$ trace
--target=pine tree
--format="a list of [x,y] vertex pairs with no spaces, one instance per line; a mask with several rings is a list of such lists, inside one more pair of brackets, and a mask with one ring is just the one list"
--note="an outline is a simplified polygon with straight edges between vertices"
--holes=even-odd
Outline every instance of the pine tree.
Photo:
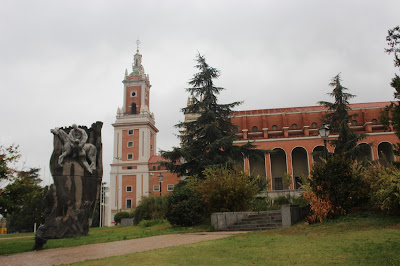
[[239,163],[243,163],[243,157],[249,157],[262,158],[267,151],[256,149],[256,147],[249,142],[242,146],[232,145],[235,139],[234,128],[236,127],[231,121],[230,117],[233,107],[238,106],[241,102],[235,102],[227,104],[219,104],[217,100],[217,95],[225,88],[214,86],[214,80],[220,76],[220,71],[210,66],[206,62],[205,57],[199,54],[197,57],[197,65],[195,66],[199,71],[194,76],[189,83],[192,87],[186,89],[190,94],[192,98],[192,103],[181,110],[185,114],[193,114],[198,118],[193,121],[181,122],[175,126],[184,132],[180,135],[181,147],[174,147],[172,151],[161,151],[161,155],[169,161],[162,164],[170,171],[176,173],[180,176],[197,176],[204,178],[203,171],[207,168],[215,168],[223,166],[230,167]]
[[[400,139],[400,109],[399,102],[393,102],[384,108],[386,109],[381,113],[380,121],[388,128],[390,123],[392,124],[396,136]],[[386,38],[389,48],[384,51],[389,54],[394,53],[394,67],[400,67],[400,27],[397,26],[392,29],[388,30],[388,35]],[[394,98],[398,100],[400,99],[400,78],[396,73],[395,76],[392,80],[390,84],[395,90],[394,94]],[[396,155],[400,156],[400,143],[396,143],[394,151]]]
[[327,114],[323,117],[324,123],[329,124],[331,131],[338,133],[338,138],[330,141],[331,145],[335,146],[335,155],[344,155],[345,157],[354,159],[356,155],[360,152],[357,148],[357,142],[362,139],[365,135],[356,133],[349,127],[349,123],[357,114],[350,115],[349,112],[351,109],[349,106],[349,99],[354,98],[355,95],[345,92],[347,88],[341,85],[340,73],[334,77],[329,85],[334,88],[331,93],[327,93],[335,99],[333,103],[324,101],[320,101],[319,104],[325,106],[328,110]]

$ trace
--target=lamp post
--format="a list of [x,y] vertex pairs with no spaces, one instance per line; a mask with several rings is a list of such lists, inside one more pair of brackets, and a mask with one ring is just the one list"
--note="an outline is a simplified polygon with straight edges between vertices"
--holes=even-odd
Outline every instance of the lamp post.
[[158,176],[159,180],[159,182],[160,196],[161,196],[162,189],[161,188],[161,184],[163,181],[164,176],[160,173]]
[[327,139],[329,136],[330,131],[329,127],[325,124],[323,124],[319,129],[319,134],[323,140],[324,142],[324,148],[325,160],[329,159],[328,158],[327,149]]

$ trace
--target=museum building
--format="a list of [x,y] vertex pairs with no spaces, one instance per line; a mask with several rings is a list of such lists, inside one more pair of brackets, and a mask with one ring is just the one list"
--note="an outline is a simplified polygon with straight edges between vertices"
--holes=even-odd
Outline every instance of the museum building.
[[[123,106],[117,110],[116,120],[113,124],[114,130],[113,161],[111,165],[110,182],[110,201],[108,205],[112,221],[116,212],[134,209],[143,196],[158,195],[164,195],[173,191],[174,186],[182,179],[175,174],[167,171],[159,163],[164,159],[156,154],[158,130],[156,126],[154,114],[150,110],[150,91],[151,87],[149,76],[145,73],[142,63],[142,56],[137,49],[132,66],[132,73],[126,71],[123,83]],[[300,182],[300,177],[308,175],[313,164],[321,160],[319,154],[324,153],[324,142],[319,133],[319,129],[322,125],[321,119],[326,113],[326,108],[321,106],[306,106],[301,107],[237,111],[232,114],[232,122],[238,126],[236,133],[237,139],[234,144],[241,145],[251,141],[261,149],[274,150],[272,154],[266,154],[264,160],[253,161],[248,159],[244,159],[244,168],[250,173],[268,179],[268,194],[272,197],[287,193],[294,193],[298,191]],[[366,145],[365,152],[359,156],[356,160],[379,160],[392,161],[396,160],[393,150],[393,144],[399,142],[391,127],[387,132],[379,121],[380,112],[391,102],[351,103],[351,114],[357,113],[356,117],[350,122],[350,127],[358,133],[365,133],[366,137],[358,145]],[[283,180],[285,175],[291,178],[291,183],[288,187]],[[185,115],[185,121],[196,118],[192,115]],[[330,152],[334,152],[333,147],[328,144],[326,149]],[[326,139],[333,139],[338,136],[333,134]],[[190,97],[187,104],[191,104]]]

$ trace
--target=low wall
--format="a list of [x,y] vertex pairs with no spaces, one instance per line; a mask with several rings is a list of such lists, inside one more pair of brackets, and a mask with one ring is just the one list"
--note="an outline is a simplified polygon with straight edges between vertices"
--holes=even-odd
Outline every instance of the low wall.
[[121,227],[133,226],[134,218],[122,218],[121,221]]
[[309,206],[289,205],[283,205],[281,211],[282,209],[282,227],[287,227],[295,224],[305,219],[309,212]]
[[300,189],[296,190],[291,190],[285,189],[287,190],[274,190],[266,192],[261,192],[256,196],[261,197],[268,197],[272,199],[273,199],[277,197],[284,196],[299,197],[303,194],[304,190]]
[[258,213],[256,212],[220,212],[218,213],[212,213],[211,216],[211,223],[214,228],[214,230],[218,231],[222,231],[227,230],[228,227],[243,220],[245,218],[249,216],[247,215],[254,213]]
[[[239,223],[245,218],[252,214],[265,213],[269,211],[263,212],[227,212],[211,213],[211,223],[215,231],[221,231],[228,230],[229,226]],[[281,210],[282,216],[282,227],[287,227],[295,224],[299,222],[299,221],[303,221],[308,214],[309,210],[309,206],[289,205],[283,205]]]

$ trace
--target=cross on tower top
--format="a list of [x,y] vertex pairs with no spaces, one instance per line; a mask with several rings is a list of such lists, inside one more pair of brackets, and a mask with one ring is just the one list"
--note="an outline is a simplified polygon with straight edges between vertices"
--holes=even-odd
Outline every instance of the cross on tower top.
[[141,42],[140,43],[139,37],[137,41],[136,40],[137,48],[137,53],[139,53],[139,46]]

